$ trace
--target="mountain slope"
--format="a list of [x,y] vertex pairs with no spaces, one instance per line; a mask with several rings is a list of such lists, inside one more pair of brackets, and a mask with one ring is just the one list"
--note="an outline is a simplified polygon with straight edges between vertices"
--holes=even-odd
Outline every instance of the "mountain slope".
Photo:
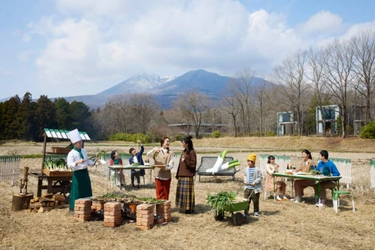
[[[154,95],[156,100],[158,101],[162,109],[169,109],[180,94],[193,90],[201,93],[217,101],[225,90],[227,83],[235,79],[230,77],[217,74],[200,69],[196,70],[190,71],[178,77],[163,77],[153,74],[138,74],[95,95],[76,96],[64,97],[68,101],[76,101],[83,102],[92,109],[103,108],[108,101],[113,97],[117,95],[136,93],[144,93],[146,92]],[[261,78],[254,77],[253,81],[254,85],[254,90],[256,93],[258,88],[262,83],[273,84]],[[51,98],[52,100],[56,98]]]
[[195,90],[203,93],[209,96],[216,95],[221,91],[224,90],[225,86],[229,80],[233,79],[226,76],[221,76],[215,73],[208,72],[200,69],[201,70],[190,71],[179,77],[169,82],[163,84],[153,89],[152,93],[157,94],[170,94],[177,95],[183,92],[191,90]]
[[96,96],[109,95],[116,95],[124,93],[130,94],[131,93],[137,93],[149,90],[166,83],[176,78],[177,77],[161,77],[155,74],[138,74],[104,91],[97,94],[96,95]]

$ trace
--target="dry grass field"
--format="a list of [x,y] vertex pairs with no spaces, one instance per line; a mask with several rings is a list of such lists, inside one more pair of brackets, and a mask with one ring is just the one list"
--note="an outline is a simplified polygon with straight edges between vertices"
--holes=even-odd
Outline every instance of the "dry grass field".
[[[164,226],[157,226],[147,231],[138,231],[134,223],[127,223],[115,228],[104,227],[102,221],[78,222],[68,212],[67,207],[43,213],[15,212],[11,211],[12,194],[19,192],[19,183],[12,187],[10,183],[0,182],[0,249],[216,249],[373,249],[375,242],[373,231],[375,227],[375,197],[374,190],[370,188],[370,160],[375,158],[375,140],[328,138],[298,137],[262,138],[252,137],[250,138],[228,138],[195,140],[194,144],[199,158],[203,155],[217,156],[223,149],[229,150],[228,156],[232,156],[241,161],[240,171],[236,174],[236,181],[231,181],[230,177],[202,177],[200,182],[196,181],[195,189],[196,197],[196,213],[191,215],[179,214],[174,205],[175,192],[177,180],[173,178],[171,187],[172,213],[172,221]],[[342,196],[342,203],[337,214],[333,210],[331,200],[327,201],[327,206],[320,210],[314,204],[314,198],[309,198],[312,194],[312,188],[307,188],[305,202],[297,204],[290,201],[277,202],[272,199],[260,200],[260,218],[248,218],[247,223],[241,226],[234,226],[226,221],[214,221],[214,214],[206,203],[207,194],[222,191],[238,191],[243,179],[242,169],[246,168],[246,158],[249,153],[283,155],[290,155],[293,163],[298,164],[300,160],[300,151],[305,148],[311,150],[315,159],[321,149],[328,149],[331,157],[352,159],[352,184],[350,188],[355,196],[356,213],[352,212],[349,197]],[[14,142],[0,145],[0,155],[17,154],[41,154],[43,144]],[[102,195],[109,192],[106,178],[104,176],[104,166],[90,168],[90,174],[94,195]],[[85,147],[91,155],[103,149],[108,152],[114,149],[127,152],[131,144],[104,142],[98,143],[86,143]],[[141,197],[155,197],[154,186],[147,171],[146,181],[148,185],[139,189],[129,188],[130,178],[126,175],[127,189],[118,192],[123,192]],[[28,165],[31,171],[40,171],[41,159],[21,159],[21,168]],[[29,192],[37,192],[37,181],[30,176]],[[181,151],[179,142],[173,142],[172,150]],[[287,193],[291,195],[291,187],[288,181]],[[146,151],[155,145],[146,145]],[[242,187],[238,195],[243,196]]]

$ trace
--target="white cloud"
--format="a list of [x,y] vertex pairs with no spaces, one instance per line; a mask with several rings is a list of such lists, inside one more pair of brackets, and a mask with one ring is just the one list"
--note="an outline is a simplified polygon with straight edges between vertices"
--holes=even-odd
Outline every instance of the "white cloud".
[[[250,13],[239,2],[230,0],[180,1],[117,0],[107,1],[104,5],[102,0],[57,0],[56,7],[61,13],[54,15],[41,17],[39,22],[29,24],[30,33],[26,35],[39,35],[45,38],[46,46],[41,50],[36,62],[38,68],[40,79],[59,90],[64,86],[65,95],[77,95],[72,89],[77,89],[83,94],[92,94],[97,93],[135,74],[146,72],[164,75],[175,75],[184,73],[189,70],[202,68],[226,75],[232,75],[237,71],[247,67],[255,69],[257,74],[264,74],[271,71],[274,65],[298,49],[307,48],[331,36],[332,32],[346,28],[341,17],[326,11],[319,12],[297,27],[289,27],[284,14],[267,12],[263,9]],[[25,59],[26,55],[19,56]]]
[[325,34],[331,34],[329,35],[336,34],[342,32],[345,26],[341,17],[328,11],[320,11],[311,17],[305,22],[301,24],[298,28],[300,33],[303,34],[315,35],[318,34],[320,35]]

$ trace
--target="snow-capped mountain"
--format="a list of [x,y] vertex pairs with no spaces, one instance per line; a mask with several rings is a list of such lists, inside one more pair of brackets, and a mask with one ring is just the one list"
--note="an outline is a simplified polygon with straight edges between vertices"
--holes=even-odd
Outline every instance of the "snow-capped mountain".
[[[174,76],[162,77],[155,74],[141,74],[135,75],[120,83],[106,90],[95,95],[86,96],[64,97],[67,101],[82,101],[91,108],[103,107],[108,100],[114,96],[119,95],[135,93],[146,93],[153,94],[163,109],[169,109],[179,94],[192,90],[194,90],[204,94],[214,100],[219,98],[225,89],[226,84],[234,78],[220,75],[200,69],[196,70],[190,71],[180,76]],[[255,85],[259,84],[265,80],[255,77],[254,80]]]
[[175,76],[169,76],[161,77],[155,74],[149,74],[144,73],[136,75],[135,75],[120,83],[104,91],[97,94],[98,95],[113,95],[125,93],[133,93],[145,91],[149,90],[168,82],[173,80],[177,77]]

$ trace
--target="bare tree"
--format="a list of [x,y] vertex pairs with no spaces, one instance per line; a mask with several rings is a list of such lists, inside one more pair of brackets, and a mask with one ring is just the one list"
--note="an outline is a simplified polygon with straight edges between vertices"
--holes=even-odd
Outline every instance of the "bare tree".
[[325,68],[325,73],[327,77],[328,84],[328,88],[333,96],[336,97],[339,103],[340,110],[341,126],[341,135],[344,139],[347,135],[347,128],[348,120],[347,116],[348,108],[348,89],[352,86],[353,82],[353,59],[354,51],[348,42],[336,40],[326,47],[327,58]]
[[234,137],[237,137],[238,135],[238,129],[237,120],[239,113],[239,105],[238,100],[236,96],[227,91],[225,91],[222,97],[223,102],[222,103],[220,106],[222,110],[229,114],[233,123],[234,133]]
[[265,127],[266,114],[267,114],[270,107],[268,104],[271,103],[268,101],[272,98],[267,94],[267,85],[265,81],[263,81],[258,84],[255,94],[256,100],[255,105],[257,108],[258,118],[259,116],[258,123],[258,128],[260,137],[262,137],[263,131],[265,135],[267,131],[266,125]]
[[199,138],[201,130],[201,126],[209,108],[209,98],[205,95],[201,93],[192,90],[187,92],[182,93],[175,102],[174,105],[179,114],[181,115],[187,124],[191,124],[194,130],[195,138]]
[[[232,119],[234,114],[238,111],[239,119],[241,123],[240,129],[243,135],[250,135],[251,131],[252,124],[256,118],[256,117],[251,116],[253,105],[253,96],[255,91],[254,84],[254,76],[255,72],[251,69],[244,69],[243,71],[237,72],[232,80],[228,82],[227,87],[227,98],[226,103],[232,105],[233,110],[232,111]],[[235,107],[233,105],[237,105]]]
[[303,103],[307,101],[304,97],[305,90],[309,89],[309,85],[305,81],[305,72],[307,53],[306,51],[296,53],[292,56],[282,61],[281,65],[277,66],[274,70],[275,80],[279,83],[281,87],[280,89],[283,95],[287,97],[287,99],[296,118],[297,126],[297,134],[301,135],[303,130],[302,113],[304,110],[302,109]]
[[[311,83],[315,97],[317,100],[317,104],[320,110],[323,112],[323,107],[326,103],[326,100],[329,99],[327,88],[327,85],[325,73],[325,67],[327,63],[327,55],[324,50],[319,48],[315,49],[311,48],[308,52],[308,61],[309,69],[306,73],[306,77]],[[326,131],[325,116],[323,114],[322,116],[323,135]]]
[[108,103],[106,103],[101,113],[101,121],[104,132],[104,134],[111,134],[123,132],[124,133],[128,133],[128,126],[129,124],[126,118],[130,115],[127,113],[128,97],[125,95],[119,95],[110,99]]
[[149,94],[141,94],[133,94],[129,96],[127,108],[127,112],[129,115],[127,123],[131,124],[132,131],[139,132],[145,134],[147,133],[150,125],[150,122],[156,118],[160,111],[160,107],[158,103],[155,99],[153,95]]
[[371,112],[374,94],[375,86],[375,30],[368,30],[363,32],[352,38],[350,44],[354,51],[354,60],[353,69],[355,73],[357,78],[357,82],[355,88],[358,93],[364,98],[366,103],[365,110],[365,115],[364,119],[366,124],[372,120],[372,116]]
[[105,106],[102,112],[101,117],[102,121],[101,121],[103,129],[106,133],[104,134],[123,133],[140,133],[147,134],[151,121],[159,114],[160,110],[159,104],[158,104],[153,95],[147,94],[132,94],[130,95],[118,95],[111,99]]

